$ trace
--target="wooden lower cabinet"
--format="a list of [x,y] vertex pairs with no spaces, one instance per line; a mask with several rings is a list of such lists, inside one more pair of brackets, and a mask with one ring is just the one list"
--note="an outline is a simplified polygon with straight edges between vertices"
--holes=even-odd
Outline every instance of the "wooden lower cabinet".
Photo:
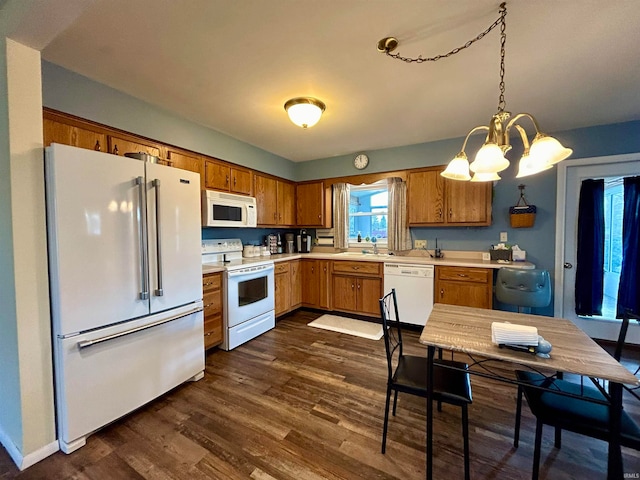
[[333,261],[332,280],[332,310],[352,312],[363,315],[380,316],[379,300],[383,294],[382,263],[373,262]]
[[275,313],[276,317],[289,312],[299,307],[302,301],[301,294],[301,283],[300,260],[277,262],[274,267],[275,297]]
[[492,308],[493,273],[493,269],[485,268],[473,268],[442,266],[436,266],[435,273],[436,271],[434,302],[448,304],[490,309]]
[[330,260],[322,260],[302,259],[301,264],[302,290],[301,295],[302,305],[313,308],[326,309],[330,309],[330,288],[329,284],[330,276]]
[[204,348],[207,349],[213,347],[222,343],[223,337],[222,326],[223,322],[222,318],[223,314],[222,289],[222,273],[203,274],[203,294],[204,316]]

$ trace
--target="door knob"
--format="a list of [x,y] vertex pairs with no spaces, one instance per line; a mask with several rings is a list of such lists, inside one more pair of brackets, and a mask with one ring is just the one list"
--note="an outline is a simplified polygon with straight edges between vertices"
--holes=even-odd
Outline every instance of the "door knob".
[[563,266],[566,269],[572,269],[573,267],[573,265],[571,263],[567,262],[565,262]]

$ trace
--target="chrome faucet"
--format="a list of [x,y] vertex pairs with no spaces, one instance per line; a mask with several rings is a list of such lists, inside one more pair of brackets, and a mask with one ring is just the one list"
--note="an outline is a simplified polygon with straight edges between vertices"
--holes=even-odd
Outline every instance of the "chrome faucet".
[[379,253],[377,243],[375,236],[373,239],[372,237],[373,249],[373,254],[377,255]]

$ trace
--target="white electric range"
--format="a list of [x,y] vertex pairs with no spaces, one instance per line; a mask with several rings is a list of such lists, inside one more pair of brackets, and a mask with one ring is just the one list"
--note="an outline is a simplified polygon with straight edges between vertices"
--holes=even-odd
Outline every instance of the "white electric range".
[[223,342],[221,348],[225,350],[230,350],[275,327],[274,296],[275,292],[274,279],[274,262],[267,257],[256,257],[242,258],[243,246],[240,239],[202,240],[202,264],[220,267],[224,268],[224,276]]

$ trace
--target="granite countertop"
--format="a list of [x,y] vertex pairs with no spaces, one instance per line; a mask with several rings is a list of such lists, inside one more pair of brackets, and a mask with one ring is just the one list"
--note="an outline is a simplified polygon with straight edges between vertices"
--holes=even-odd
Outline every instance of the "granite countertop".
[[[413,250],[406,253],[395,255],[381,254],[377,255],[355,251],[344,252],[314,251],[310,253],[276,254],[260,258],[269,259],[278,262],[305,258],[331,260],[360,261],[425,265],[457,266],[462,267],[490,268],[497,269],[503,267],[530,269],[536,268],[532,262],[517,262],[501,263],[494,261],[482,259],[482,252],[444,251],[444,258],[438,259],[432,258],[425,250]],[[223,267],[208,265],[203,265],[203,274],[225,271]]]

